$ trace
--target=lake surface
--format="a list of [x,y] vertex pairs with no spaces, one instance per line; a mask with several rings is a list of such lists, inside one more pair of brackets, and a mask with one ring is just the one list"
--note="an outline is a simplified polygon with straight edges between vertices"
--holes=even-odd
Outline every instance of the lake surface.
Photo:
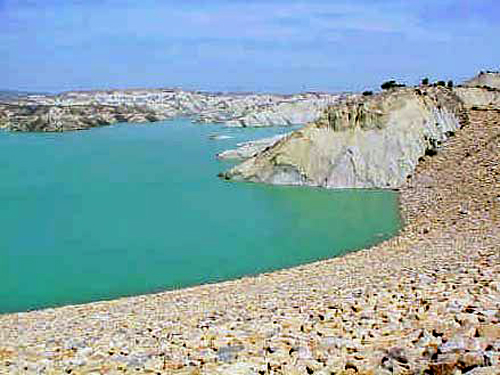
[[[213,155],[242,141],[290,131],[286,128],[232,129],[216,125],[191,124],[186,118],[173,121],[146,125],[128,124],[61,134],[0,133],[0,312],[23,311],[45,307],[107,299],[218,281],[292,266],[338,255],[352,249],[361,248],[391,236],[399,229],[397,196],[394,192],[358,190],[331,191],[307,188],[270,186],[222,181],[215,176],[232,165],[227,162],[217,161]],[[225,134],[234,138],[222,140],[208,139],[212,134]]]

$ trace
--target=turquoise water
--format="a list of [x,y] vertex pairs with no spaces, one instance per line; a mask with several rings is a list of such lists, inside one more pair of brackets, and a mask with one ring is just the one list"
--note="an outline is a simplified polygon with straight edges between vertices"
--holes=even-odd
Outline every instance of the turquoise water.
[[[54,134],[0,133],[0,312],[22,311],[52,306],[106,299],[217,281],[296,265],[341,254],[347,250],[362,247],[393,235],[399,226],[397,196],[392,192],[349,190],[337,191],[228,182],[218,179],[216,175],[231,165],[213,158],[216,153],[244,140],[272,135],[289,129],[229,129],[216,125],[196,125],[182,119],[151,125],[123,125],[94,129],[89,131]],[[225,134],[234,137],[226,140],[210,140],[212,134]]]

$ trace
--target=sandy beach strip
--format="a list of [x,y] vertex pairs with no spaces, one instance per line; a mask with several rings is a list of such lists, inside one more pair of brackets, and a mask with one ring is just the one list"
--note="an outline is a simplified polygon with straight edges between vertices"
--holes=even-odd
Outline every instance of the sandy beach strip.
[[445,144],[437,155],[424,157],[415,174],[400,191],[401,208],[406,225],[398,236],[373,247],[340,257],[254,277],[161,293],[24,313],[0,315],[0,374],[374,374],[500,374],[500,111],[470,110],[470,122]]

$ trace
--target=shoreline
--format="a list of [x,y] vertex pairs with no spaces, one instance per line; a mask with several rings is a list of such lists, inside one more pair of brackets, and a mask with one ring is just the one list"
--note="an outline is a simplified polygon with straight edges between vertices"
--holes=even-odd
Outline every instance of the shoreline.
[[[310,265],[346,256],[350,254],[377,246],[399,235],[403,229],[405,224],[401,214],[401,204],[398,189],[385,190],[370,188],[363,188],[355,190],[367,192],[374,192],[393,195],[394,204],[393,202],[394,214],[398,225],[390,231],[383,231],[375,233],[373,237],[363,245],[359,245],[351,248],[346,248],[339,250],[336,254],[305,261],[294,265],[275,268],[271,267],[267,270],[241,274],[238,276],[222,279],[218,281],[214,280],[199,283],[168,287],[160,287],[144,292],[116,295],[99,299],[59,304],[59,303],[43,305],[39,307],[32,307],[25,310],[11,311],[0,311],[0,319],[5,315],[27,314],[39,312],[47,310],[55,310],[65,308],[77,308],[85,305],[105,303],[146,296],[151,296],[180,291],[186,291],[203,287],[208,287],[219,284],[271,275],[281,272],[301,267],[306,267]],[[287,186],[287,188],[293,189],[324,190],[323,188],[303,186],[297,187]],[[353,189],[337,189],[335,191],[349,190]]]
[[70,370],[71,374],[96,373],[227,374],[275,373],[279,374],[320,373],[420,372],[426,370],[448,374],[455,370],[466,373],[482,368],[498,369],[500,365],[500,315],[500,234],[498,188],[499,113],[495,111],[472,111],[471,122],[450,139],[436,156],[426,156],[411,179],[400,189],[399,202],[403,227],[396,236],[370,248],[351,252],[343,256],[257,276],[160,293],[22,313],[0,315],[0,373],[52,373]]
[[308,92],[289,95],[243,93],[245,94],[209,93],[168,89],[146,90],[133,90],[126,90],[66,92],[52,96],[36,95],[15,98],[0,104],[0,128],[18,132],[58,132],[82,130],[119,123],[151,123],[188,115],[195,123],[222,123],[229,127],[287,126],[307,123],[318,118],[324,108],[341,100],[346,95]]

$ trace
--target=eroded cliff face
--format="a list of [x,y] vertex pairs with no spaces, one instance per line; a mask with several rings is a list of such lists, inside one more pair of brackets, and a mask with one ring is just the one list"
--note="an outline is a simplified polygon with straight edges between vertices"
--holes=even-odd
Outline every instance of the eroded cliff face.
[[[179,90],[175,89],[83,91],[68,92],[56,95],[31,95],[25,94],[9,98],[4,96],[4,100],[0,105],[0,127],[8,130],[19,131],[67,131],[85,129],[95,126],[108,125],[117,122],[150,122],[182,116],[189,117],[196,123],[222,123],[228,126],[251,127],[303,124],[316,120],[327,106],[336,103],[344,95],[312,92],[289,95],[242,93],[215,93]],[[44,117],[50,111],[53,115]]]
[[443,87],[400,89],[365,98],[360,98],[330,107],[325,111],[320,119],[291,134],[267,149],[222,175],[227,179],[244,180],[274,184],[303,185],[331,188],[398,188],[414,170],[420,158],[426,154],[433,154],[446,139],[467,122],[463,102],[454,91]]
[[467,87],[458,87],[453,90],[456,94],[464,104],[466,106],[471,108],[475,107],[479,109],[485,109],[500,108],[500,89],[489,88]]
[[305,124],[317,120],[321,115],[324,109],[339,100],[338,96],[330,95],[317,96],[294,102],[285,102],[253,109],[247,113],[241,116],[225,122],[226,126],[237,127],[252,127],[275,126],[284,126],[300,124]]
[[481,72],[475,77],[465,82],[463,86],[470,87],[487,87],[496,89],[500,89],[500,72]]
[[48,105],[30,106],[22,105],[0,104],[0,128],[4,128],[11,131],[28,132],[56,132],[86,129],[99,126],[108,125],[120,122],[151,122],[164,120],[168,117],[160,113],[156,113],[143,107],[121,106],[104,106],[98,105],[76,106],[58,106]]

